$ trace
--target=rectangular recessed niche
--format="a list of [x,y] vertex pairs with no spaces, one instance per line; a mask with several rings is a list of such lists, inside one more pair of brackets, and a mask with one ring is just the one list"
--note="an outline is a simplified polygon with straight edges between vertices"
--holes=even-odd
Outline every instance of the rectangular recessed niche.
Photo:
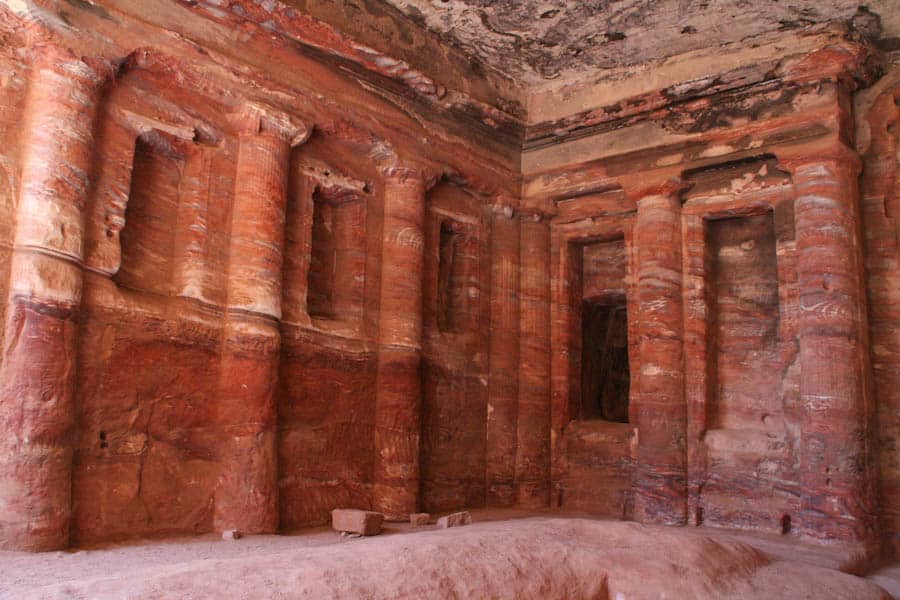
[[135,143],[130,189],[125,214],[125,224],[120,234],[121,263],[115,278],[116,283],[124,287],[160,294],[168,294],[171,290],[174,247],[179,200],[179,189],[184,163],[184,159],[165,135],[152,130],[138,137]]
[[444,332],[455,331],[455,318],[453,286],[457,283],[458,274],[453,272],[459,270],[455,260],[455,253],[459,235],[456,231],[451,221],[442,221],[440,225],[437,312],[438,330]]
[[626,305],[626,259],[624,239],[620,239],[573,245],[572,252],[580,252],[580,259],[573,262],[572,267],[577,270],[573,278],[581,289],[580,300],[581,322],[581,418],[622,423],[629,422],[630,370],[628,348],[628,315]]
[[613,422],[628,423],[630,376],[628,354],[627,313],[624,298],[616,302],[609,300],[602,302],[582,301],[582,417],[586,419],[598,419]]
[[313,197],[313,215],[311,253],[308,281],[308,296],[307,301],[308,311],[311,316],[324,317],[330,318],[334,316],[333,296],[334,292],[335,264],[335,242],[334,238],[335,216],[335,207],[320,197],[317,191]]
[[325,319],[350,320],[361,316],[364,292],[365,250],[365,202],[356,195],[342,196],[337,199],[323,195],[317,190],[313,196],[313,214],[310,263],[307,284],[307,309],[310,316]]
[[469,327],[471,314],[470,299],[470,290],[477,276],[477,238],[469,234],[466,225],[448,218],[440,223],[438,259],[437,306],[436,315],[438,331],[455,333],[465,331]]
[[779,321],[779,289],[775,232],[773,212],[769,211],[763,214],[708,221],[707,238],[712,257],[714,325],[712,345],[715,353],[717,395],[710,415],[713,428],[744,429],[764,429],[780,420],[783,410],[780,399],[781,379],[780,347],[778,339]]

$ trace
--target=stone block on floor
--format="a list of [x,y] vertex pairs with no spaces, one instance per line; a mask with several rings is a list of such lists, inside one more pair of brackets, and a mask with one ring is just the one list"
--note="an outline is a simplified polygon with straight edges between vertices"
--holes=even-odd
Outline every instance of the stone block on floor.
[[414,528],[428,525],[430,520],[430,513],[414,513],[410,515],[410,523]]
[[467,511],[461,511],[444,516],[438,519],[437,524],[439,528],[457,527],[471,524],[472,520],[470,513]]
[[382,513],[357,509],[334,509],[332,512],[332,528],[337,531],[357,534],[365,536],[372,536],[380,533],[384,517]]

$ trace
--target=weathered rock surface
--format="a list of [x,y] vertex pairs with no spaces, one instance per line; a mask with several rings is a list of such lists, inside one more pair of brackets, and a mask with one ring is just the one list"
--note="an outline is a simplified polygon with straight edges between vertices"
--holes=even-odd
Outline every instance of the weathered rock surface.
[[[276,0],[109,0],[97,2],[19,0],[0,4],[0,496],[0,548],[50,550],[130,538],[236,530],[256,534],[327,524],[335,506],[367,506],[398,522],[420,509],[437,514],[483,506],[563,507],[645,522],[735,527],[839,543],[871,557],[883,539],[898,547],[900,315],[897,176],[898,56],[890,40],[873,41],[873,14],[842,1],[761,7],[756,3],[707,3],[737,18],[727,32],[700,4],[627,2],[599,18],[610,24],[597,51],[621,58],[622,69],[604,69],[564,90],[542,87],[524,99],[486,93],[480,76],[447,89],[423,72]],[[538,66],[546,55],[569,67],[598,65],[590,50],[562,61],[560,31],[593,27],[578,20],[591,6],[534,5],[539,20],[457,0],[445,8],[470,25],[509,33],[527,25],[542,31],[537,43],[505,41]],[[665,51],[696,49],[703,22],[722,37],[770,32],[719,52],[694,52],[634,68],[649,26],[681,41]],[[618,326],[601,335],[587,306],[615,306]],[[598,406],[598,390],[614,380],[621,404]],[[616,374],[589,351],[591,344],[615,351]]]
[[[655,1],[650,5],[637,1],[623,1],[599,4],[561,0],[516,2],[483,2],[479,0],[447,0],[437,3],[426,0],[386,0],[415,23],[434,32],[455,48],[461,48],[489,68],[514,80],[523,88],[557,78],[573,80],[612,68],[661,61],[671,56],[700,49],[706,50],[781,29],[796,29],[833,20],[851,20],[856,14],[860,3],[848,0],[800,1],[786,5],[779,3],[736,3],[729,0],[684,3],[673,0]],[[900,37],[900,23],[890,0],[875,0],[866,4],[867,8],[884,15],[894,37]],[[725,20],[729,27],[719,26]]]
[[715,540],[680,530],[626,523],[555,519],[530,519],[495,523],[481,523],[466,528],[364,539],[355,543],[283,551],[272,555],[221,560],[203,560],[145,570],[134,566],[112,577],[70,581],[62,585],[16,590],[16,598],[166,598],[175,593],[182,596],[232,598],[275,596],[287,598],[359,597],[378,598],[447,598],[468,597],[564,599],[629,598],[635,599],[678,598],[714,599],[831,598],[837,600],[886,600],[891,597],[876,585],[848,574],[798,563],[772,560],[749,546],[736,542]]

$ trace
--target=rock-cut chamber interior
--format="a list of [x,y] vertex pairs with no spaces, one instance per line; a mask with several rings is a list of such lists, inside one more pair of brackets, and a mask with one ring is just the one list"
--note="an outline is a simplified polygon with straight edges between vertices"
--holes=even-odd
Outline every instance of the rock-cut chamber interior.
[[19,0],[0,2],[0,553],[0,597],[235,596],[395,597],[638,598],[810,597],[883,598],[900,590],[900,241],[900,9],[895,2],[675,2],[556,3],[275,0]]

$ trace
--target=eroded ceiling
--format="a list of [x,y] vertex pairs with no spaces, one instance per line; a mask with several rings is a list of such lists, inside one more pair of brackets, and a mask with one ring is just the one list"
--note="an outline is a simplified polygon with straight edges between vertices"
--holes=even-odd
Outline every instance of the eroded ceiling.
[[604,70],[661,60],[678,54],[745,40],[776,30],[794,30],[829,21],[855,19],[856,26],[869,30],[884,26],[892,35],[900,35],[900,0],[873,0],[864,7],[851,0],[594,0],[583,1],[555,0],[384,0],[420,26],[439,36],[443,42],[459,49],[474,60],[510,77],[524,88],[556,79],[573,80]]

